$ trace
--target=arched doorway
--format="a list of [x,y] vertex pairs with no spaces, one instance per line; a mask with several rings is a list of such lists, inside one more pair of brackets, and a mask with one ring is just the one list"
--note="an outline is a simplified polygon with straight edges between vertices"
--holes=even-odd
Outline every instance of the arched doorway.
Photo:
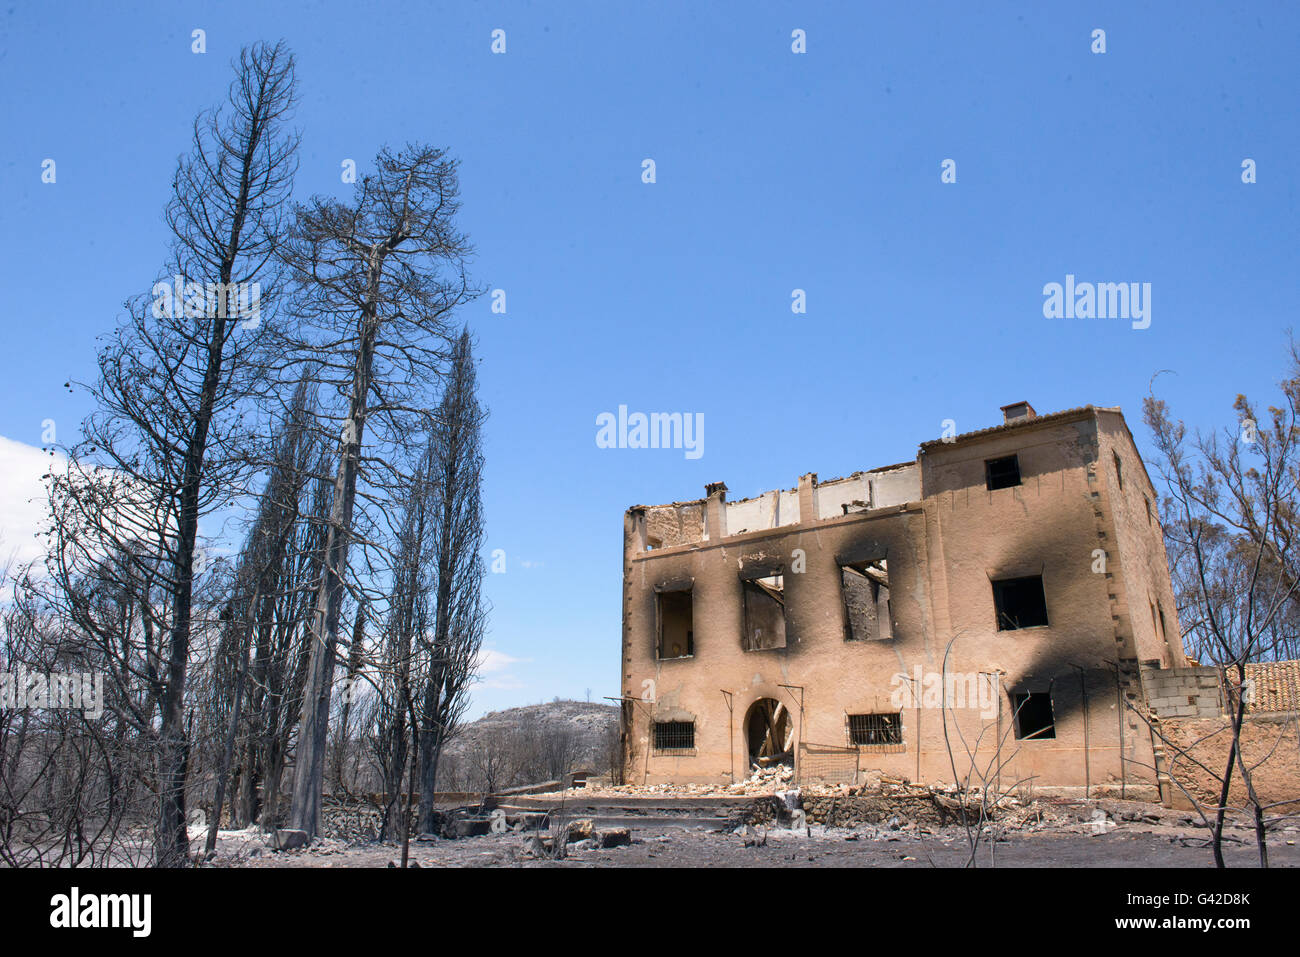
[[750,767],[768,767],[779,764],[794,765],[794,727],[789,710],[784,704],[773,698],[761,698],[754,702],[747,711],[744,726]]

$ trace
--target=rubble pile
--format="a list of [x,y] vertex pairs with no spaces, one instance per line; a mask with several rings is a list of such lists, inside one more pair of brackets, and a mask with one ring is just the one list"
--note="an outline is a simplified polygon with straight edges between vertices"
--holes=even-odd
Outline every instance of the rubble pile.
[[593,821],[587,818],[569,822],[548,836],[541,834],[527,834],[522,839],[521,852],[523,856],[544,859],[565,859],[570,852],[613,848],[629,846],[633,843],[630,830],[625,827],[612,827],[598,830]]
[[767,795],[788,787],[793,783],[794,773],[793,768],[787,765],[775,765],[767,768],[755,767],[749,777],[732,784],[659,784],[639,785],[633,784],[615,785],[591,784],[585,788],[571,789],[562,793],[576,797],[651,796],[695,797],[721,797],[741,795]]
[[794,769],[787,765],[778,765],[766,768],[755,768],[748,779],[726,787],[722,793],[735,794],[760,794],[773,793],[792,784],[794,777]]
[[555,792],[555,796],[579,799],[596,797],[661,796],[694,797],[705,796],[718,796],[728,794],[727,785],[702,784],[592,785],[582,788],[571,788],[563,791]]
[[815,785],[775,792],[753,803],[741,817],[746,825],[791,824],[796,809],[801,810],[805,824],[849,828],[877,824],[891,830],[924,830],[967,822],[997,822],[1000,827],[1016,829],[1040,825],[1045,821],[1044,806],[1038,801],[1025,802],[1012,795],[986,795],[976,789],[961,793],[955,788],[933,788],[895,779],[884,778],[860,785]]

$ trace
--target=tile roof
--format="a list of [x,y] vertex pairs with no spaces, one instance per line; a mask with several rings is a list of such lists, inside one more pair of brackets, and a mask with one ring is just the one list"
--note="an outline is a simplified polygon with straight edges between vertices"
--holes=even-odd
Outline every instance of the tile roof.
[[941,438],[925,441],[919,446],[922,451],[928,448],[948,445],[979,436],[985,436],[1003,432],[1007,432],[1020,428],[1036,426],[1040,424],[1079,415],[1083,413],[1104,412],[1120,412],[1119,407],[1103,407],[1090,404],[1083,406],[1056,412],[1036,415],[1031,418],[1020,419],[982,429],[964,433],[945,439]]
[[1250,712],[1279,712],[1300,711],[1300,660],[1247,663],[1245,669],[1247,679],[1251,684],[1252,692],[1248,705]]

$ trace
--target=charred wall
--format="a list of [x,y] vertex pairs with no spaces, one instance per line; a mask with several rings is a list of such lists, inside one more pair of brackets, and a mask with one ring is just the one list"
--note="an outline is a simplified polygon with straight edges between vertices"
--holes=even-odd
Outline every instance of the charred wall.
[[[746,500],[744,509],[729,508],[720,482],[700,502],[631,509],[625,521],[623,689],[630,702],[626,772],[630,782],[725,782],[749,773],[746,716],[756,703],[770,698],[788,707],[800,755],[812,747],[844,764],[930,782],[951,780],[948,746],[955,740],[960,773],[1000,746],[1011,759],[1003,774],[1042,785],[1125,787],[1152,781],[1150,739],[1125,720],[1122,702],[1140,693],[1138,628],[1128,592],[1158,585],[1160,553],[1135,547],[1133,501],[1123,511],[1111,501],[1102,468],[1121,438],[1090,408],[923,446],[915,466],[891,466],[879,487],[864,473],[820,485],[811,473],[782,498]],[[867,640],[855,639],[843,576],[848,565],[884,584],[886,627]],[[665,657],[658,652],[663,593],[687,589],[691,597],[692,650],[689,656]],[[1005,627],[996,586],[1009,580],[1040,580],[1047,621],[1024,627]],[[779,596],[785,633],[779,648],[753,641],[754,611],[746,617],[746,595],[769,617]],[[928,700],[922,686],[946,675],[973,690],[982,682],[993,689],[982,701]],[[1045,700],[1024,695],[1050,695],[1051,735],[1017,739],[1018,720]],[[693,748],[655,749],[656,722],[693,721]],[[1009,487],[991,487],[987,464],[999,457],[1016,456],[1020,481]],[[884,488],[914,492],[915,499],[878,507]],[[852,729],[864,720],[890,729],[878,742]],[[1136,565],[1147,577],[1129,585],[1124,572]],[[690,529],[668,545],[667,529]],[[801,521],[787,522],[796,503]],[[1139,459],[1128,468],[1144,478]],[[743,531],[726,528],[735,517]]]

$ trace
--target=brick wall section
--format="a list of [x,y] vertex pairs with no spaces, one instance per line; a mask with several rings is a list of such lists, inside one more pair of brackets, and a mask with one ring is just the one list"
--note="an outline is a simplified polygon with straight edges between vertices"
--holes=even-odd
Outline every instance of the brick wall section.
[[1215,718],[1225,713],[1218,669],[1206,666],[1160,670],[1144,667],[1142,673],[1147,705],[1163,720],[1178,718]]

